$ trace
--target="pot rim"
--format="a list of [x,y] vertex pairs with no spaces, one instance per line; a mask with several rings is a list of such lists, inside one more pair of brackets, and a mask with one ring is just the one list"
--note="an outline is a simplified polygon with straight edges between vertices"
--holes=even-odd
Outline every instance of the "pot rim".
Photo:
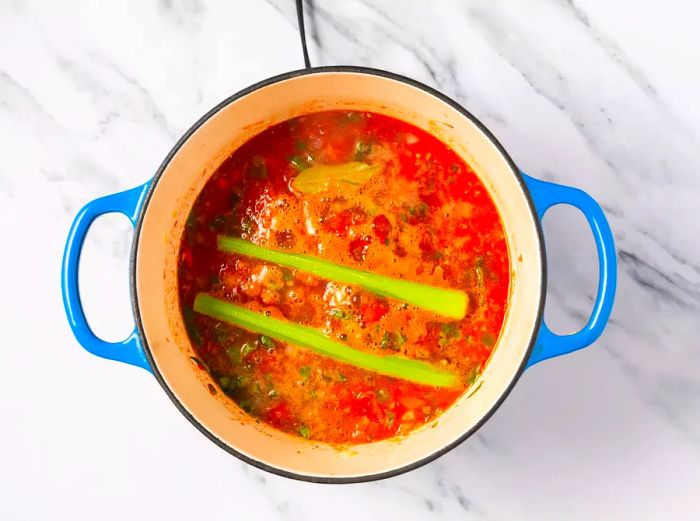
[[136,263],[140,234],[146,209],[158,182],[173,157],[196,130],[217,113],[231,103],[261,88],[283,81],[303,76],[321,73],[352,73],[378,76],[407,84],[439,99],[468,119],[489,139],[506,161],[525,195],[536,229],[541,260],[541,284],[536,323],[542,322],[546,297],[547,277],[547,268],[542,227],[531,196],[520,171],[499,141],[480,120],[454,100],[431,87],[411,78],[381,69],[358,66],[325,66],[294,70],[265,79],[243,89],[223,100],[197,120],[179,139],[162,162],[150,183],[139,210],[135,226],[129,263],[130,297],[135,323],[147,360],[156,379],[165,392],[181,413],[206,437],[228,453],[259,469],[284,477],[307,482],[330,484],[346,484],[376,481],[400,475],[428,464],[458,446],[484,425],[507,398],[525,370],[535,345],[539,328],[534,328],[524,357],[502,394],[490,409],[470,428],[460,437],[423,458],[402,467],[378,473],[349,477],[333,477],[315,476],[290,472],[267,464],[243,454],[221,440],[202,425],[182,404],[168,386],[156,364],[147,341],[141,318],[136,288]]

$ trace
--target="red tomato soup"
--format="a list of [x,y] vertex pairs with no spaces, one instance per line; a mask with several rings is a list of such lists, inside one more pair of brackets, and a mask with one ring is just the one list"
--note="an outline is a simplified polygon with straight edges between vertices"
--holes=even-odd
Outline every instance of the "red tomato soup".
[[[471,386],[490,357],[502,327],[509,291],[509,260],[502,224],[492,199],[469,166],[448,146],[424,131],[399,120],[371,112],[328,111],[310,114],[277,124],[251,139],[225,160],[204,187],[189,216],[179,252],[179,295],[186,328],[197,355],[193,363],[213,376],[220,388],[210,387],[211,394],[224,393],[251,416],[287,433],[333,444],[365,443],[405,434],[436,418]],[[437,387],[332,358],[304,345],[242,323],[198,312],[193,302],[203,293],[262,317],[314,332],[363,354],[417,361],[455,376],[453,385]],[[467,297],[466,310],[458,319],[360,285],[327,278],[283,263],[220,249],[220,237],[237,238],[270,251],[305,255],[337,265],[434,288],[456,289]]]

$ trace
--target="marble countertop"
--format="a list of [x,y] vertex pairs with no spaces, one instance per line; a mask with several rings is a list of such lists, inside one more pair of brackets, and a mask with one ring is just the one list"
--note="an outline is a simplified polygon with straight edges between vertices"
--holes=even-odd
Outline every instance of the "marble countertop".
[[[0,376],[0,519],[282,519],[538,519],[690,520],[700,518],[700,348],[697,332],[700,316],[700,153],[700,39],[697,28],[700,6],[695,1],[603,2],[593,0],[371,1],[316,1],[306,14],[312,64],[360,64],[399,72],[438,88],[468,108],[493,131],[522,169],[533,176],[582,187],[605,207],[619,247],[619,290],[610,325],[601,339],[588,349],[535,366],[524,375],[507,401],[475,436],[432,464],[396,478],[361,485],[322,486],[288,480],[253,469],[215,447],[182,417],[149,373],[92,357],[79,347],[66,324],[59,288],[60,260],[67,230],[78,209],[90,199],[140,184],[152,175],[177,138],[202,114],[228,95],[260,79],[302,66],[292,0],[182,0],[103,2],[0,1],[0,217],[4,225],[0,262],[3,292],[0,309],[5,337]],[[557,330],[571,331],[582,324],[590,309],[597,278],[593,243],[582,218],[572,210],[556,208],[545,220],[550,272],[546,317]],[[118,340],[131,329],[127,274],[131,229],[125,218],[111,215],[97,222],[87,241],[81,269],[84,302],[95,330],[107,339]]]

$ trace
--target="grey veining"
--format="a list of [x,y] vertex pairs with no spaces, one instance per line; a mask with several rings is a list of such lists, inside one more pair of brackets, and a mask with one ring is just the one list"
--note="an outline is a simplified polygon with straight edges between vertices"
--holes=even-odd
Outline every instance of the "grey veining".
[[[0,307],[6,347],[0,367],[0,475],[0,519],[167,517],[175,519],[256,517],[285,520],[326,518],[447,519],[619,519],[686,520],[700,517],[697,493],[700,483],[700,225],[697,216],[700,194],[700,43],[695,25],[700,9],[694,1],[619,3],[590,0],[448,0],[437,2],[374,0],[306,1],[309,48],[313,65],[355,64],[392,70],[429,84],[460,102],[493,131],[522,169],[533,176],[584,188],[605,207],[619,248],[619,296],[608,328],[597,345],[528,370],[499,411],[468,441],[428,466],[386,481],[343,487],[323,487],[272,476],[232,459],[201,436],[182,418],[146,372],[95,360],[80,350],[65,323],[58,284],[59,263],[69,222],[85,201],[142,183],[151,176],[176,140],[195,120],[223,98],[263,78],[302,66],[293,0],[176,0],[87,3],[17,0],[0,3],[0,215],[5,223],[0,268],[6,276]],[[597,281],[593,244],[585,225],[572,211],[555,209],[545,220],[550,276],[546,319],[558,330],[573,331],[587,320]],[[126,280],[129,228],[122,220],[107,218],[88,240],[82,272],[90,319],[101,334],[118,339],[131,327]]]

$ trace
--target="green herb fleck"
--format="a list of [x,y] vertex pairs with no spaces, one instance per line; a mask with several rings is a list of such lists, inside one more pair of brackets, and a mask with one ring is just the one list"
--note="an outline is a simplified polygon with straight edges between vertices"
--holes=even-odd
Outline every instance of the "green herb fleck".
[[458,324],[453,322],[454,323],[442,323],[440,326],[440,334],[439,345],[444,346],[461,337],[461,332],[459,329]]
[[376,390],[375,393],[376,398],[378,402],[385,402],[390,399],[391,396],[389,392],[384,389],[379,388],[381,389]]
[[269,349],[274,349],[276,346],[275,342],[270,337],[263,335],[260,336],[260,341],[263,345]]
[[393,344],[392,340],[391,335],[388,331],[385,331],[382,336],[382,338],[380,342],[380,348],[383,349],[393,349]]
[[296,170],[300,172],[310,166],[308,161],[305,159],[299,156],[292,156],[289,160],[291,164]]
[[403,342],[400,345],[397,336],[397,334],[389,332],[390,331],[385,331],[382,336],[380,343],[380,349],[387,349],[397,351],[399,347]]
[[232,381],[231,377],[227,376],[223,376],[219,378],[219,380],[220,386],[224,389],[229,389],[230,386]]
[[404,345],[406,341],[406,338],[400,331],[395,334],[395,341],[398,347]]
[[241,349],[236,346],[233,345],[226,347],[225,351],[232,363],[236,365],[240,364],[241,358]]
[[426,203],[422,202],[414,206],[409,207],[409,211],[410,215],[422,219],[427,216],[429,207]]
[[299,372],[305,382],[311,375],[311,367],[309,366],[304,366],[300,367]]
[[338,380],[342,382],[347,381],[347,378],[343,374],[339,372],[338,375]]
[[348,315],[344,310],[340,309],[333,309],[330,311],[330,315],[335,318],[341,319],[345,319],[348,318]]
[[304,425],[303,425],[299,427],[298,431],[301,436],[306,439],[309,439],[310,435],[310,430],[308,426]]
[[354,158],[356,161],[360,161],[364,159],[371,153],[372,147],[372,142],[366,141],[358,140],[355,145],[354,154]]
[[255,343],[249,342],[245,342],[241,347],[240,352],[243,357],[244,357],[251,353],[257,349],[257,345]]

